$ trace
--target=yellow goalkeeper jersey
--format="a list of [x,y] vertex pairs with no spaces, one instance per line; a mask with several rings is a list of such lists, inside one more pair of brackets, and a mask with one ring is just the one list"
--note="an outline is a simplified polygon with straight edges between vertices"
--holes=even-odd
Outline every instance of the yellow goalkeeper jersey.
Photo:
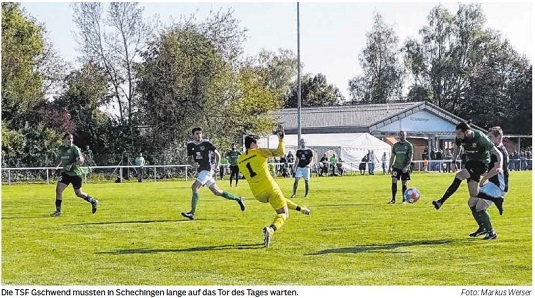
[[285,145],[283,140],[279,138],[279,143],[277,149],[267,149],[263,148],[255,149],[249,149],[246,153],[241,155],[238,159],[238,166],[241,173],[243,174],[247,181],[253,194],[257,200],[266,202],[270,195],[277,191],[280,192],[279,186],[277,184],[269,171],[267,163],[267,159],[271,157],[278,157],[283,155],[285,150]]

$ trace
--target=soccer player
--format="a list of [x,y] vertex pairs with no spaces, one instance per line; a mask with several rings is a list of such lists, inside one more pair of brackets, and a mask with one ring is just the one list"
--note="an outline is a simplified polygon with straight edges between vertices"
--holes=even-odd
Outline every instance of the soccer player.
[[311,149],[305,147],[306,143],[304,139],[300,139],[299,148],[296,152],[296,158],[293,166],[295,174],[295,180],[293,186],[293,193],[291,198],[296,198],[296,192],[300,178],[302,177],[305,181],[305,198],[308,198],[309,189],[310,169],[310,164],[314,155]]
[[238,167],[237,162],[238,159],[241,154],[240,152],[236,150],[236,144],[232,144],[231,150],[226,154],[227,159],[230,165],[230,172],[231,170],[230,177],[230,187],[232,187],[232,182],[234,177],[235,179],[235,185],[237,188],[239,177],[239,171]]
[[480,131],[470,127],[469,123],[461,122],[455,127],[456,138],[454,143],[452,164],[455,164],[461,145],[464,150],[466,158],[465,167],[457,173],[452,183],[443,195],[441,199],[431,202],[437,211],[439,210],[449,197],[455,193],[463,180],[467,179],[470,197],[476,197],[479,192],[479,188],[480,176],[487,172],[488,166],[490,162],[490,153],[495,154],[498,158],[497,162],[501,170],[502,158],[501,154],[494,144],[485,134]]
[[[509,176],[507,168],[508,162],[508,152],[502,142],[503,134],[501,127],[497,126],[489,129],[488,137],[502,154],[502,165],[498,163],[499,157],[493,153],[491,159],[489,166],[490,170],[483,175],[479,184],[480,188],[477,197],[471,197],[468,202],[470,209],[475,220],[478,224],[478,228],[475,232],[470,234],[471,237],[476,237],[485,234],[484,240],[492,240],[497,238],[497,235],[493,228],[487,209],[494,203],[495,203],[501,216],[503,213],[503,205],[504,197],[508,190],[508,181]],[[498,169],[503,168],[503,172]],[[488,183],[484,184],[487,179]]]
[[289,209],[298,211],[306,215],[311,214],[308,208],[299,206],[290,200],[285,198],[277,183],[269,172],[267,164],[268,158],[282,156],[285,150],[284,141],[284,130],[280,124],[277,133],[279,137],[279,144],[276,150],[260,148],[257,144],[257,137],[251,135],[245,136],[245,144],[246,152],[238,158],[238,167],[248,182],[252,193],[257,200],[263,203],[269,203],[276,212],[276,216],[271,225],[263,228],[264,240],[264,246],[268,247],[275,231],[281,227],[289,216]]
[[[191,187],[192,191],[191,210],[188,212],[182,212],[181,215],[193,221],[199,197],[199,188],[206,185],[212,192],[215,196],[221,196],[227,199],[236,201],[239,205],[241,210],[244,211],[245,209],[244,199],[226,191],[222,191],[217,185],[213,177],[214,169],[218,169],[219,163],[220,155],[215,146],[208,140],[203,139],[202,128],[198,127],[192,128],[193,141],[187,142],[187,153],[193,168],[197,170],[198,174],[196,179]],[[214,165],[212,164],[211,155],[215,156]]]
[[84,162],[84,158],[79,147],[73,144],[73,135],[69,133],[66,133],[63,138],[63,143],[59,148],[59,158],[56,169],[61,166],[63,168],[56,187],[56,195],[55,202],[56,210],[50,214],[50,216],[57,217],[61,215],[62,211],[62,193],[71,182],[76,196],[83,199],[92,205],[92,213],[97,212],[98,201],[82,191],[82,178],[84,174],[84,170],[81,166]]
[[410,180],[410,167],[413,157],[414,150],[412,144],[406,140],[407,135],[406,131],[399,131],[398,135],[400,141],[392,145],[392,151],[390,160],[389,165],[388,172],[391,173],[392,181],[391,192],[392,190],[392,200],[387,204],[395,204],[396,201],[397,185],[398,180],[401,179],[402,183],[402,202],[406,203],[403,195],[407,188],[407,181]]

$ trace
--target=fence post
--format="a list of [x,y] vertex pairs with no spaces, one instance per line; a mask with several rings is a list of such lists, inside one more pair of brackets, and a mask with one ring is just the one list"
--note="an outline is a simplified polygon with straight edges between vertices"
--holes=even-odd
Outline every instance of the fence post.
[[185,179],[187,182],[188,178],[188,165],[186,165],[185,168]]
[[46,176],[47,184],[51,184],[49,182],[49,170],[50,169],[46,168]]
[[11,171],[9,168],[8,173],[8,185],[11,185]]
[[154,166],[153,170],[154,168],[153,174],[154,172],[154,182],[156,182],[156,174],[157,176],[156,170],[156,166]]

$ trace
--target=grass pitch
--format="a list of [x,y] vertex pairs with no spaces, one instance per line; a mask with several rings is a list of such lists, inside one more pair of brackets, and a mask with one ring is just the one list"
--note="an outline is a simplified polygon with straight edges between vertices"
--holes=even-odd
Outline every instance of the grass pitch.
[[[2,186],[2,284],[7,285],[325,285],[480,285],[484,286],[505,285],[532,286],[532,172],[511,172],[511,189],[506,198],[504,216],[499,216],[494,205],[488,210],[499,238],[491,242],[467,236],[477,228],[467,204],[468,193],[465,181],[439,212],[432,207],[431,201],[440,197],[453,179],[453,174],[413,174],[409,186],[417,187],[423,193],[420,202],[408,205],[386,205],[390,198],[390,177],[384,176],[312,177],[310,199],[303,198],[304,184],[301,179],[296,203],[308,206],[312,212],[309,217],[293,211],[283,227],[276,232],[269,250],[262,246],[262,227],[269,225],[275,214],[270,206],[252,199],[247,183],[241,179],[238,188],[229,188],[227,180],[217,182],[221,188],[246,197],[247,210],[241,213],[237,203],[213,196],[207,188],[201,189],[196,221],[190,221],[180,216],[180,211],[189,211],[192,181],[148,182],[85,184],[83,190],[100,200],[98,213],[90,214],[91,205],[75,197],[71,187],[65,190],[62,217],[52,218],[48,215],[54,208],[54,184]],[[293,179],[279,178],[278,183],[288,197],[291,193]]]

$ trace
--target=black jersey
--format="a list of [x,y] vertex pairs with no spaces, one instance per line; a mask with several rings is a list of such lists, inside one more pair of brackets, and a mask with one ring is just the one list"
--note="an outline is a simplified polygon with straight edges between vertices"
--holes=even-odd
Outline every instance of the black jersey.
[[210,141],[206,140],[203,140],[198,144],[193,141],[187,142],[187,148],[188,156],[192,156],[195,162],[199,163],[198,172],[205,170],[211,170],[212,160],[212,154],[216,149],[214,145]]
[[[503,144],[498,145],[500,146],[496,146],[501,153],[502,153],[502,164],[503,174],[499,174],[494,176],[489,179],[489,181],[493,183],[499,187],[506,192],[508,191],[508,175],[509,177],[507,166],[509,163],[508,151],[507,150]],[[493,168],[495,163],[496,161],[497,163],[497,156],[493,154],[491,154],[491,161],[489,164],[489,169]]]
[[311,162],[312,161],[313,153],[311,149],[306,148],[304,149],[298,149],[296,152],[296,157],[298,161],[298,167],[304,167],[308,166]]

